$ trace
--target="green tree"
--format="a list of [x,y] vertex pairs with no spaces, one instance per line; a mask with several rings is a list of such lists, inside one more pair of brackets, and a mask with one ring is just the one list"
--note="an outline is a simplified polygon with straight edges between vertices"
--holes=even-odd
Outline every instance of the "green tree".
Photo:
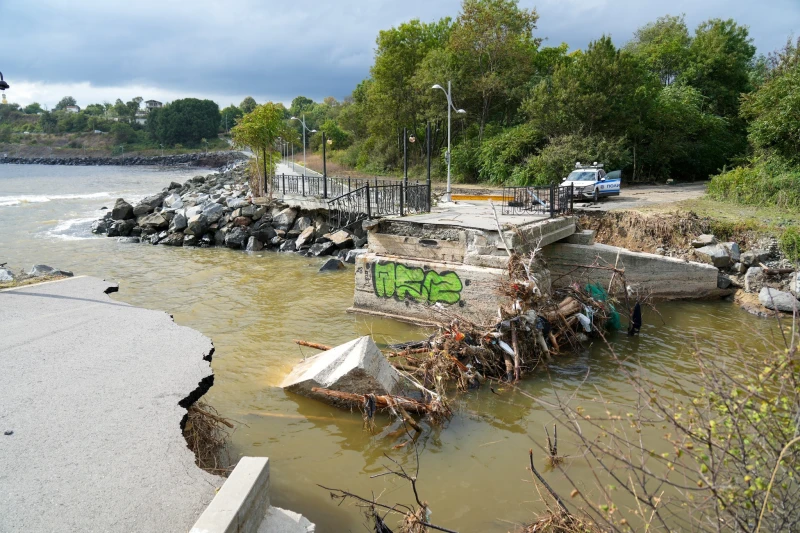
[[105,113],[105,107],[101,104],[91,104],[86,107],[83,111],[87,114],[95,116],[103,116]]
[[[269,102],[258,106],[250,112],[244,115],[230,133],[236,146],[242,148],[249,148],[256,156],[256,165],[257,171],[253,189],[257,195],[262,196],[268,192],[268,176],[274,173],[275,166],[280,153],[275,148],[278,137],[287,136],[288,128],[284,120],[283,107],[273,103]],[[259,178],[258,173],[262,173]]]
[[256,108],[257,104],[254,98],[250,96],[246,96],[242,101],[239,106],[240,110],[245,114],[252,112]]
[[232,104],[222,110],[221,113],[222,120],[221,125],[229,130],[236,124],[237,120],[241,118],[243,114],[242,110],[238,107]]
[[289,112],[291,116],[299,116],[304,113],[310,110],[314,106],[314,101],[304,96],[298,96],[293,99],[290,107]]
[[532,35],[539,17],[535,9],[520,8],[517,0],[464,0],[461,13],[456,22],[448,46],[455,55],[462,71],[461,82],[465,85],[461,90],[467,95],[477,95],[472,104],[472,112],[479,117],[479,136],[483,136],[483,130],[495,107],[499,107],[505,116],[509,117],[516,109],[523,96],[519,90],[532,74],[532,59],[541,41]]
[[689,61],[684,77],[685,81],[700,90],[709,100],[715,112],[720,115],[733,118],[738,117],[740,95],[750,91],[750,71],[755,52],[747,27],[738,24],[732,20],[712,19],[701,24],[696,31],[690,47]]
[[149,133],[157,142],[170,146],[178,144],[197,146],[203,138],[213,138],[217,136],[221,118],[218,105],[210,100],[201,100],[193,98],[187,98],[174,101],[161,108],[152,110],[148,115],[146,127]]
[[57,103],[54,109],[57,111],[66,109],[68,106],[72,106],[77,105],[76,99],[71,96],[65,96]]
[[136,132],[131,125],[123,122],[115,122],[111,128],[111,133],[114,137],[116,143],[123,144],[134,142],[136,139]]
[[33,102],[24,108],[24,113],[27,114],[37,114],[43,112],[43,110],[41,106],[38,102]]
[[634,37],[624,48],[640,58],[649,70],[658,76],[663,85],[669,85],[676,81],[688,64],[691,39],[683,16],[664,16],[640,28],[635,32]]

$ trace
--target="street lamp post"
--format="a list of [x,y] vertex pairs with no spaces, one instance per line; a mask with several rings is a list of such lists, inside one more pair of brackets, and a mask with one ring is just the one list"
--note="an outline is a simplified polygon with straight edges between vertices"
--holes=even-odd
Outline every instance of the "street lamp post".
[[456,109],[452,101],[451,83],[448,79],[448,87],[446,91],[442,86],[437,84],[432,86],[432,89],[441,89],[446,95],[448,106],[448,146],[446,154],[447,170],[447,188],[445,200],[449,202],[451,199],[451,110],[453,110],[457,113],[466,113],[466,111],[462,109]]
[[[301,123],[303,127],[303,156],[304,162],[303,177],[305,177],[306,167],[306,130],[310,133],[316,133],[317,130],[311,130],[306,126],[304,114],[303,113]],[[292,116],[290,120],[301,120],[296,117]]]

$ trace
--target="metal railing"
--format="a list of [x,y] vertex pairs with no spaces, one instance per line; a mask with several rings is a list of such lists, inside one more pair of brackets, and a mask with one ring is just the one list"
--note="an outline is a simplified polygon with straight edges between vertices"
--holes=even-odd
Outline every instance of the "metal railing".
[[430,199],[429,188],[427,184],[414,183],[404,184],[403,182],[373,183],[368,182],[361,187],[349,191],[328,201],[329,215],[329,224],[334,229],[340,229],[350,227],[363,220],[397,215],[402,216],[430,211]]
[[564,186],[553,185],[542,187],[504,187],[501,211],[503,215],[536,215],[554,217],[569,214],[573,211],[574,186]]

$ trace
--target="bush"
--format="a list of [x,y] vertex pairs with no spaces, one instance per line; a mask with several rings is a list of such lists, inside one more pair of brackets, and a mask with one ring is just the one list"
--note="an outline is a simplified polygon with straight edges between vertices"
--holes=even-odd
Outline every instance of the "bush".
[[123,122],[116,122],[111,128],[111,132],[114,136],[115,142],[123,144],[133,142],[136,140],[137,136],[131,125]]
[[481,181],[487,181],[497,184],[505,183],[511,179],[515,169],[525,161],[526,157],[538,150],[544,142],[544,136],[530,124],[523,124],[504,131],[498,135],[484,140],[476,154],[477,158],[478,176]]
[[767,207],[771,206],[794,210],[800,210],[800,168],[793,167],[785,161],[775,157],[764,157],[754,161],[749,165],[737,167],[713,177],[707,191],[711,197],[720,200],[741,204]]
[[781,249],[787,258],[795,263],[800,262],[800,231],[795,227],[788,227],[781,236],[779,241]]
[[574,167],[576,162],[590,163],[595,161],[603,163],[607,170],[621,169],[629,165],[631,161],[631,155],[626,145],[625,137],[613,138],[601,136],[588,136],[577,134],[556,137],[536,155],[528,157],[524,165],[515,169],[512,175],[513,181],[520,185],[546,185],[560,183]]

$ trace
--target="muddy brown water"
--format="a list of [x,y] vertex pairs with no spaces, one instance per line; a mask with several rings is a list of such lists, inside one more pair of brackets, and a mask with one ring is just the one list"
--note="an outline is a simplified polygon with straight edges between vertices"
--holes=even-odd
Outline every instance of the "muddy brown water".
[[[321,260],[267,252],[250,254],[222,249],[190,249],[118,244],[114,239],[90,236],[89,223],[119,195],[132,200],[153,192],[171,181],[187,179],[199,171],[163,171],[140,168],[85,168],[0,165],[0,261],[16,268],[42,263],[120,282],[120,292],[112,296],[127,303],[171,313],[177,323],[197,329],[214,341],[215,384],[205,398],[223,415],[240,422],[232,438],[232,454],[270,456],[273,504],[300,512],[316,523],[320,532],[366,531],[360,510],[349,503],[339,505],[317,484],[346,489],[388,503],[411,503],[414,498],[406,482],[391,477],[369,478],[385,469],[386,454],[412,469],[415,463],[414,448],[392,449],[404,439],[388,435],[399,426],[386,418],[378,418],[376,436],[363,431],[361,415],[283,392],[278,385],[296,362],[316,351],[293,344],[295,337],[332,345],[371,333],[380,344],[422,337],[426,331],[398,322],[345,314],[353,295],[353,270],[322,274],[317,273]],[[533,448],[542,467],[543,425],[553,423],[546,409],[526,396],[504,387],[496,387],[497,396],[485,388],[458,397],[456,417],[443,428],[431,428],[418,440],[420,493],[432,508],[431,522],[460,531],[504,532],[533,519],[542,506],[526,469],[528,448]],[[717,344],[725,358],[736,352],[737,341],[757,346],[762,342],[751,334],[774,335],[773,323],[750,316],[728,301],[664,303],[658,307],[664,321],[648,311],[640,337],[612,334],[610,342],[628,369],[642,369],[679,400],[689,400],[676,384],[692,390],[698,374],[690,352],[695,341]],[[559,358],[548,371],[525,378],[519,388],[546,403],[571,394],[590,413],[603,414],[606,408],[592,401],[599,398],[622,403],[634,396],[607,347],[598,342],[578,354]],[[597,493],[594,478],[584,461],[568,460],[569,472],[589,495]],[[664,446],[663,429],[646,430],[645,442],[656,450]],[[574,455],[581,453],[565,430],[558,445],[561,454]],[[556,472],[545,472],[551,484],[566,495],[570,489]]]

